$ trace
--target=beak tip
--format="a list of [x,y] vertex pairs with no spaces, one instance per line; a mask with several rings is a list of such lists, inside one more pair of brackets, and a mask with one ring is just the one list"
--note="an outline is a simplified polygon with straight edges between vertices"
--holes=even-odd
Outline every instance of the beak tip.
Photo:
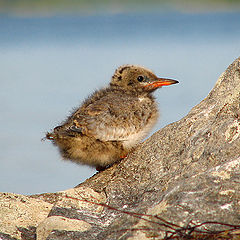
[[159,78],[160,82],[159,80],[160,85],[165,86],[170,85],[177,84],[180,82],[174,79],[169,79]]

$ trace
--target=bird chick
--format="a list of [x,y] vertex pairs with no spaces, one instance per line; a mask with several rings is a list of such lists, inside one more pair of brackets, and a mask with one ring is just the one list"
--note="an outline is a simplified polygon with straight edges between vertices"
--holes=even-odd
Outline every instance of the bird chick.
[[72,113],[62,125],[54,128],[53,132],[46,134],[46,138],[52,141],[58,147],[63,158],[78,163],[94,166],[98,169],[103,169],[117,161],[128,154],[149,132],[157,121],[158,115],[158,109],[152,94],[155,90],[164,86],[178,83],[178,81],[164,78],[159,78],[151,71],[143,67],[134,65],[123,65],[118,68],[113,75],[109,86],[100,90],[96,91],[89,97],[88,97],[78,109]]

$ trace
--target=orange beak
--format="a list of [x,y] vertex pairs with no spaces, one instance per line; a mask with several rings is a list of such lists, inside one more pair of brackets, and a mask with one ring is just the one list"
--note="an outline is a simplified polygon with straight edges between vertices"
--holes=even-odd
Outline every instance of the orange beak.
[[157,81],[152,82],[144,86],[145,87],[150,87],[154,89],[164,86],[166,86],[179,83],[177,80],[170,79],[164,78],[158,78]]

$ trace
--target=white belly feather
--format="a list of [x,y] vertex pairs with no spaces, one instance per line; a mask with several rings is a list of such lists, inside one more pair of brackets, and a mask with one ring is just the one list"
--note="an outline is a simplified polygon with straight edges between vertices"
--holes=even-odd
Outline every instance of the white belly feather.
[[136,132],[132,134],[130,134],[126,137],[125,138],[123,142],[123,147],[129,149],[133,148],[135,146],[148,135],[151,130],[155,124],[156,124],[157,120],[158,113],[156,113],[156,115],[150,119],[150,120],[146,126],[140,131]]

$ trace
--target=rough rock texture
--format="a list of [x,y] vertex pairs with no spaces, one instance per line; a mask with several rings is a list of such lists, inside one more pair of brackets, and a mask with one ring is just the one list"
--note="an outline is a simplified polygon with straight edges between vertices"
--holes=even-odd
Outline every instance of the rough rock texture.
[[17,194],[9,193],[0,193],[0,239],[21,239],[25,232],[29,239],[34,239],[37,225],[42,221],[46,219],[53,205],[44,201],[21,195]]
[[[35,239],[35,232],[38,240],[49,239],[99,239],[161,239],[174,233],[178,232],[176,236],[183,236],[195,230],[213,231],[233,229],[235,224],[235,230],[231,232],[234,239],[239,239],[240,229],[240,74],[240,57],[224,72],[217,82],[215,87],[203,101],[191,110],[189,114],[179,121],[169,125],[159,131],[141,145],[124,160],[110,168],[92,177],[73,189],[56,193],[49,193],[27,197],[14,194],[2,194],[0,204],[0,239],[27,239]],[[208,222],[196,228],[196,224]],[[229,232],[224,232],[226,238]],[[28,220],[31,215],[32,221]],[[219,224],[225,223],[230,226]]]

